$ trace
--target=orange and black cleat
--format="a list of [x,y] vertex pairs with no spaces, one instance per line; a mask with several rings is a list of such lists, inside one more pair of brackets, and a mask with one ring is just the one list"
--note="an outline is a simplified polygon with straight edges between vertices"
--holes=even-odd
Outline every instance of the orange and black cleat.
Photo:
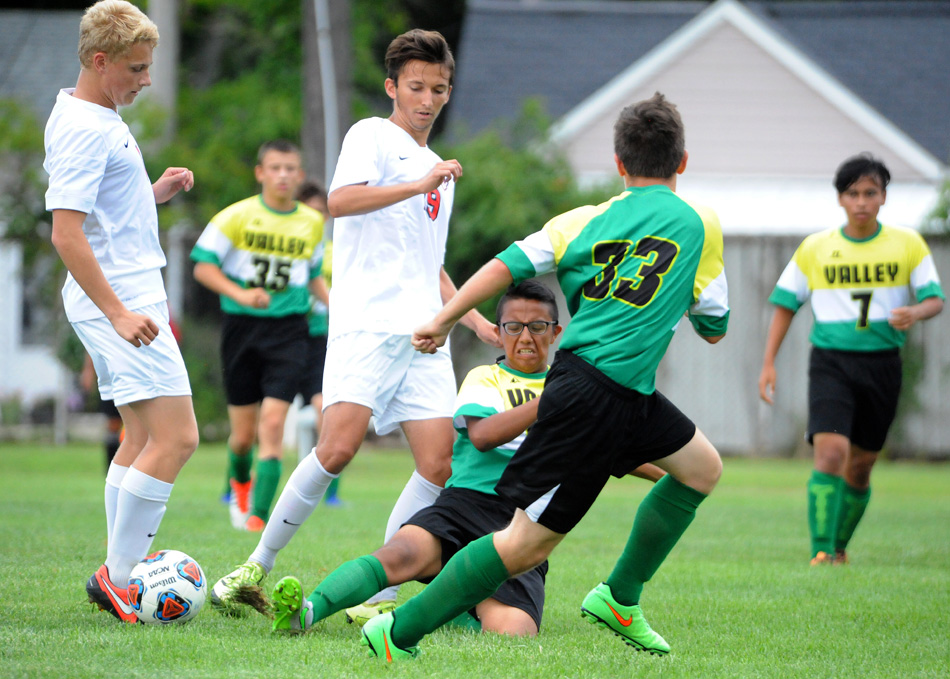
[[116,587],[110,580],[107,567],[103,564],[88,580],[86,588],[90,603],[97,605],[100,610],[107,611],[121,621],[134,624],[140,622],[129,601],[127,589]]

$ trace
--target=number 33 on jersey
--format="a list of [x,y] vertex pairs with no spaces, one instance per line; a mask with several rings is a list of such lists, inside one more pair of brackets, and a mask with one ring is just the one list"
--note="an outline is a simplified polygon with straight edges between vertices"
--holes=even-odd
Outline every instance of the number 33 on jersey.
[[647,394],[653,393],[656,369],[686,308],[692,325],[700,335],[712,337],[726,333],[729,313],[721,231],[717,216],[710,210],[690,205],[666,186],[632,187],[603,204],[575,209],[552,219],[542,230],[511,246],[497,257],[507,265],[516,281],[556,270],[571,318],[559,346],[573,352],[625,387]]
[[316,211],[298,202],[296,209],[286,213],[274,211],[257,195],[235,203],[214,216],[199,238],[191,254],[193,261],[214,263],[233,281],[246,288],[261,287],[271,293],[271,303],[267,309],[254,309],[242,306],[222,294],[221,303],[224,313],[276,317],[307,313],[310,308],[308,282],[320,274],[323,256],[323,217]]

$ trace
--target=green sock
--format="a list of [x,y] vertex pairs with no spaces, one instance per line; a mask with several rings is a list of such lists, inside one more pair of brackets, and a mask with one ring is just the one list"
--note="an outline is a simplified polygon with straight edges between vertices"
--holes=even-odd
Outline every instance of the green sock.
[[381,562],[375,556],[366,555],[342,564],[322,581],[307,599],[313,604],[313,622],[318,621],[346,608],[360,604],[390,585]]
[[808,499],[808,521],[811,540],[812,557],[816,556],[819,551],[834,555],[834,545],[837,522],[837,511],[843,478],[813,470],[807,485]]
[[705,499],[705,495],[683,484],[668,474],[658,481],[639,506],[628,541],[612,572],[606,581],[617,602],[626,605],[637,604],[644,584],[652,577],[694,518],[697,507]]
[[446,623],[447,627],[465,630],[478,633],[482,631],[481,621],[472,614],[471,610],[465,611]]
[[445,565],[437,577],[420,593],[395,610],[392,631],[392,641],[401,648],[406,649],[416,645],[424,636],[494,594],[498,587],[508,579],[509,575],[493,544],[493,534],[489,534],[472,542],[453,556]]
[[324,502],[331,500],[336,499],[338,491],[340,477],[338,476],[332,480],[326,490],[324,497]]
[[282,461],[276,458],[259,460],[257,464],[257,473],[253,490],[252,514],[266,521],[269,517],[269,512],[279,484],[282,470]]
[[857,489],[844,482],[842,482],[841,502],[838,513],[838,527],[835,537],[835,551],[844,551],[853,535],[856,528],[864,514],[871,496],[871,491],[870,487],[864,490]]
[[240,455],[236,453],[228,446],[227,450],[229,461],[229,479],[233,479],[239,483],[244,483],[251,480],[251,472],[255,448],[253,446],[246,454]]

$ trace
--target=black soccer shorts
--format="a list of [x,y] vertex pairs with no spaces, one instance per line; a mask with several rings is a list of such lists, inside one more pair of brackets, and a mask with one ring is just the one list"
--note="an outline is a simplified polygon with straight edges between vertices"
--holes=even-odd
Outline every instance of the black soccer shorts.
[[538,421],[529,430],[524,442],[511,459],[495,489],[498,494],[526,511],[533,520],[557,533],[566,534],[580,521],[594,502],[610,476],[622,477],[642,464],[663,458],[683,448],[694,437],[696,425],[658,391],[645,395],[619,385],[587,362],[568,351],[559,350],[548,374],[539,405]]
[[303,314],[274,318],[225,314],[221,337],[221,353],[225,388],[228,405],[242,406],[259,402],[266,396],[291,403],[301,390],[301,381],[306,369],[308,330]]
[[[465,488],[446,487],[432,505],[417,512],[403,525],[415,525],[425,530],[439,539],[442,547],[442,562],[443,566],[455,553],[474,540],[503,529],[510,523],[514,513],[515,508],[498,497]],[[501,603],[525,611],[540,629],[545,593],[544,587],[548,565],[546,561],[533,569],[502,584],[492,597]]]
[[820,433],[836,433],[847,437],[854,445],[872,452],[881,451],[889,429],[895,417],[902,380],[902,365],[898,350],[878,352],[848,352],[812,347],[809,365],[809,409],[807,439],[812,444],[814,435]]

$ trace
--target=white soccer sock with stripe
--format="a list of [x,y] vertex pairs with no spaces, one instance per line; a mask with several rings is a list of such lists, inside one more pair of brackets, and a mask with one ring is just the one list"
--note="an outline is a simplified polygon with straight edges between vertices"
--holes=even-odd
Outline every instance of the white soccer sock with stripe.
[[278,499],[262,534],[258,545],[248,560],[262,565],[266,572],[270,572],[274,565],[278,552],[286,546],[299,528],[311,514],[319,503],[330,483],[340,475],[329,473],[321,464],[313,451],[298,464],[292,473]]
[[[418,511],[433,504],[441,492],[443,488],[423,478],[418,472],[414,471],[397,501],[388,520],[385,537],[387,543],[404,523]],[[366,603],[374,603],[386,600],[396,600],[399,588],[398,584],[385,589],[369,599]]]
[[131,466],[124,476],[118,494],[112,537],[109,544],[106,562],[111,582],[118,588],[125,588],[129,574],[134,566],[148,554],[166,509],[173,485],[148,475]]
[[122,481],[129,469],[128,467],[118,465],[113,461],[110,465],[107,474],[105,482],[104,498],[107,524],[107,546],[112,544],[112,537],[118,499],[119,491]]

